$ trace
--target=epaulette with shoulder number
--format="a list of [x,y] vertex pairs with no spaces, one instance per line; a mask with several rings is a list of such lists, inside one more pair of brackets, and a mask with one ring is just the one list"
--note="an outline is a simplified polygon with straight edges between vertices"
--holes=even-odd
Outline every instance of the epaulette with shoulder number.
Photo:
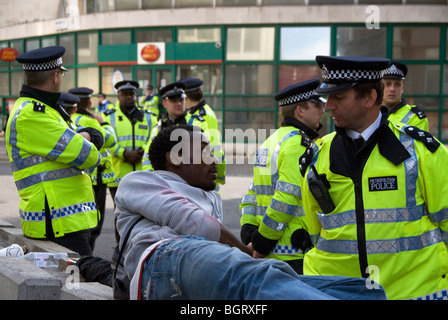
[[37,101],[34,101],[33,104],[34,104],[33,109],[34,111],[39,112],[45,113],[45,108],[47,107],[43,104]]
[[427,117],[427,116],[424,111],[419,108],[415,106],[413,107],[411,107],[411,111],[417,115],[419,119],[423,119]]
[[[436,139],[430,133],[419,128],[414,126],[404,125],[399,129],[407,135],[411,137],[415,140],[422,142],[430,152],[434,153],[438,148],[440,146],[440,142]],[[399,125],[396,126],[399,127]]]
[[116,109],[114,108],[112,109],[106,109],[108,110],[104,111],[104,114],[108,116],[114,113],[115,111],[116,113]]

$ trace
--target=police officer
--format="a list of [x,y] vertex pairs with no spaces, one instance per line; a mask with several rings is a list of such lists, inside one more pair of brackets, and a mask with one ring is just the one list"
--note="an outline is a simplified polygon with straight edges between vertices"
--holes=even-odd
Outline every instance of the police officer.
[[76,96],[67,92],[61,92],[60,98],[58,102],[58,103],[65,111],[70,117],[67,122],[72,130],[76,131],[76,126],[71,119],[71,117],[75,112],[76,114],[78,104],[80,101],[79,97]]
[[98,101],[96,113],[103,113],[111,107],[113,107],[113,104],[109,101],[107,99],[106,95],[102,93],[98,93]]
[[438,169],[441,163],[448,163],[448,149],[427,132],[413,126],[388,121],[389,110],[381,105],[383,89],[381,84],[382,72],[390,66],[390,60],[381,58],[316,56],[316,60],[322,71],[322,82],[316,91],[321,94],[329,94],[326,107],[334,121],[336,130],[320,140],[301,157],[302,170],[305,175],[302,187],[302,196],[309,231],[315,247],[304,256],[304,274],[337,275],[368,278],[367,285],[373,279],[382,285],[390,299],[430,298],[448,296],[448,252],[446,244],[448,225],[448,197],[448,172]]
[[94,128],[102,134],[104,141],[103,147],[99,150],[101,155],[101,161],[100,165],[89,171],[90,176],[92,180],[96,201],[100,214],[98,227],[92,232],[91,246],[94,247],[95,241],[100,234],[103,225],[105,214],[106,197],[107,189],[107,184],[115,180],[114,170],[112,164],[112,158],[110,150],[116,143],[116,139],[114,130],[112,126],[104,120],[100,114],[94,114],[89,111],[92,105],[91,98],[93,91],[92,89],[84,87],[69,89],[69,94],[75,95],[79,100],[77,107],[77,111],[71,116],[73,121],[77,128],[89,127]]
[[185,78],[178,81],[180,83],[184,84],[185,86],[187,116],[187,124],[200,127],[209,139],[212,150],[212,152],[219,161],[217,165],[218,171],[218,177],[215,182],[222,185],[225,184],[225,177],[226,171],[224,150],[223,150],[221,142],[221,136],[217,118],[213,110],[207,103],[203,97],[203,93],[202,89],[203,81],[197,78]]
[[138,82],[128,80],[124,80],[115,84],[118,94],[118,99],[115,108],[107,110],[104,114],[106,120],[114,129],[117,140],[117,144],[111,148],[112,156],[112,162],[115,174],[115,181],[108,184],[112,198],[115,198],[115,193],[120,181],[127,173],[138,170],[142,170],[142,163],[143,147],[150,137],[151,132],[157,123],[157,118],[155,114],[148,110],[140,110],[137,106],[137,91],[139,86]]
[[174,125],[187,124],[187,115],[185,107],[185,85],[178,82],[174,82],[160,89],[159,91],[162,101],[163,106],[167,111],[163,118],[159,119],[157,125],[153,128],[150,139],[143,148],[143,170],[153,171],[153,169],[148,156],[149,147],[151,142],[160,131],[170,126]]
[[318,137],[317,131],[321,128],[320,122],[321,116],[324,112],[322,103],[315,90],[319,83],[319,79],[314,79],[291,85],[278,93],[275,98],[278,103],[284,118],[281,127],[272,134],[261,146],[257,151],[254,166],[254,178],[248,193],[243,198],[240,206],[241,214],[241,234],[242,242],[246,244],[252,243],[255,258],[266,257],[286,261],[299,274],[303,274],[303,258],[304,254],[311,244],[307,230],[302,204],[300,188],[302,179],[299,168],[299,158],[311,144],[312,140]]
[[423,110],[421,110],[414,105],[412,106],[407,103],[405,98],[401,98],[404,90],[404,80],[407,74],[407,68],[405,64],[396,61],[392,61],[391,66],[384,71],[383,80],[384,88],[383,101],[382,103],[390,109],[390,113],[389,120],[396,122],[400,122],[415,126],[425,131],[429,131],[429,126],[427,117]]
[[159,108],[159,98],[154,92],[154,87],[151,85],[147,85],[146,90],[146,95],[141,98],[140,102],[140,106],[151,111],[152,111],[158,118],[160,113]]
[[20,93],[20,98],[16,101],[8,122],[6,137],[7,150],[18,192],[21,199],[19,207],[22,229],[25,235],[31,238],[53,241],[83,255],[92,255],[92,250],[89,244],[91,232],[98,224],[98,213],[90,179],[85,170],[96,167],[100,162],[99,150],[104,142],[101,135],[96,129],[86,128],[79,130],[79,135],[69,127],[68,121],[70,117],[58,103],[63,75],[67,71],[63,65],[62,57],[66,48],[56,46],[33,50],[15,57],[17,61],[23,65],[25,81]]

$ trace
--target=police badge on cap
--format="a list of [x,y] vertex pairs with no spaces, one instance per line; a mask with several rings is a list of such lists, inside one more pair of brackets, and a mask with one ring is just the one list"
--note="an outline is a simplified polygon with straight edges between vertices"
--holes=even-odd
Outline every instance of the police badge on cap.
[[58,68],[64,71],[68,71],[63,65],[62,57],[65,52],[65,48],[61,46],[51,46],[33,50],[20,55],[16,57],[16,61],[22,64],[25,71],[43,71],[56,69]]
[[405,79],[406,73],[407,75],[407,66],[404,64],[396,61],[392,61],[390,67],[385,70],[384,73],[383,78],[386,79]]
[[322,99],[316,90],[321,80],[317,79],[313,79],[291,85],[282,90],[275,95],[275,99],[278,103],[279,106],[284,106],[298,103],[310,100],[311,101],[321,103],[325,103],[325,99]]
[[356,56],[341,57],[325,56],[316,56],[316,61],[322,70],[322,80],[316,92],[320,94],[333,94],[344,91],[360,83],[367,82],[372,82],[381,80],[383,77],[384,70],[390,66],[390,60],[385,58],[362,57]]
[[160,96],[164,99],[166,98],[171,99],[179,99],[184,98],[186,97],[184,89],[185,89],[185,85],[183,83],[179,82],[174,82],[160,89],[159,92]]

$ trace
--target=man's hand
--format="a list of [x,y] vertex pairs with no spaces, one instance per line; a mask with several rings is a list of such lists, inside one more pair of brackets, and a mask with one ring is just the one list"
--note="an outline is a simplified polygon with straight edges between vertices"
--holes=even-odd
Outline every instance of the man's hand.
[[126,150],[123,154],[125,160],[131,164],[135,164],[139,163],[142,159],[142,155],[140,151],[138,150]]

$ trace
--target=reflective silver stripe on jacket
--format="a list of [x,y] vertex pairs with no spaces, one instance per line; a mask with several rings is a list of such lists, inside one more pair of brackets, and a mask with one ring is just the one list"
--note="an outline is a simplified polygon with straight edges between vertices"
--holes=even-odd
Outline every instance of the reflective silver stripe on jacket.
[[[87,203],[82,203],[56,209],[51,211],[51,221],[56,219],[65,217],[80,213],[88,212],[93,211],[97,209],[95,202],[85,202]],[[20,216],[21,220],[31,222],[37,222],[45,220],[45,211],[32,212],[20,210]]]

